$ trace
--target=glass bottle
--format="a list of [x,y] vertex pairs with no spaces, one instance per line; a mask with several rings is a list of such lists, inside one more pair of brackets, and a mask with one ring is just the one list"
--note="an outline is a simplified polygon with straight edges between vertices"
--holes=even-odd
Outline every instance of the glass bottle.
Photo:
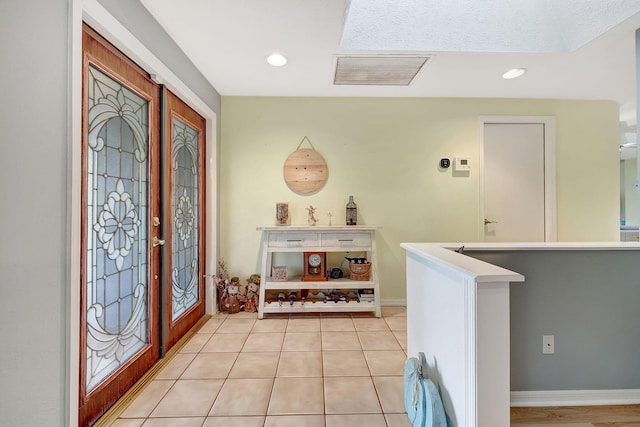
[[290,302],[290,306],[291,304],[292,306],[297,299],[297,293],[294,291],[290,291],[288,297]]
[[353,199],[353,196],[349,196],[349,201],[346,206],[346,225],[357,225],[357,206]]

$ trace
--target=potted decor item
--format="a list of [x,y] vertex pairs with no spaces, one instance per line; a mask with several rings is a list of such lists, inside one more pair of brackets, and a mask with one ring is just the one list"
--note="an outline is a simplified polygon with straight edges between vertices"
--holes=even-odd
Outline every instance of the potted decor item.
[[224,260],[220,260],[218,263],[218,273],[214,277],[215,282],[216,284],[217,294],[218,310],[224,313],[228,313],[229,309],[229,302],[228,297],[227,288],[230,282],[228,271]]

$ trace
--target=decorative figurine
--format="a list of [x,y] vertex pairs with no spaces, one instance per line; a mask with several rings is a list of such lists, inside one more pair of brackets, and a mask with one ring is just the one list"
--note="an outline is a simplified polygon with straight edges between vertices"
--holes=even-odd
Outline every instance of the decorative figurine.
[[315,214],[316,208],[315,208],[311,205],[310,204],[309,208],[305,208],[308,210],[308,224],[311,226],[315,226],[318,221],[318,220],[315,216]]
[[328,214],[327,212],[328,220],[328,226],[332,226],[332,217],[333,215],[330,211]]
[[259,296],[260,276],[257,274],[252,274],[249,279],[247,279],[248,284],[247,287],[247,292],[245,306],[245,312],[255,312],[259,303]]
[[238,297],[239,289],[239,277],[233,277],[228,287],[229,310],[229,314],[234,314],[240,312],[240,302]]

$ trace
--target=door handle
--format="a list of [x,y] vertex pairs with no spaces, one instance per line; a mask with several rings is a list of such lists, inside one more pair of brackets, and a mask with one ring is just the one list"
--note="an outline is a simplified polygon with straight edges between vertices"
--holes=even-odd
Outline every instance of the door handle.
[[162,246],[166,243],[166,241],[158,238],[157,236],[154,236],[152,241],[152,245],[153,247]]
[[153,225],[157,227],[158,226],[160,225],[160,221],[159,217],[155,216],[153,218]]
[[484,221],[484,225],[490,224],[497,223],[497,221],[492,221],[485,218]]

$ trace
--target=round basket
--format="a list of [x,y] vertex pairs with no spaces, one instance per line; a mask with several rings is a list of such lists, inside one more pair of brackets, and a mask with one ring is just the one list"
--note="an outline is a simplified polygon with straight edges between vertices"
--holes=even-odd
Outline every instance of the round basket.
[[353,280],[365,281],[369,280],[371,266],[371,262],[361,264],[353,263],[349,263],[350,274],[350,278]]

